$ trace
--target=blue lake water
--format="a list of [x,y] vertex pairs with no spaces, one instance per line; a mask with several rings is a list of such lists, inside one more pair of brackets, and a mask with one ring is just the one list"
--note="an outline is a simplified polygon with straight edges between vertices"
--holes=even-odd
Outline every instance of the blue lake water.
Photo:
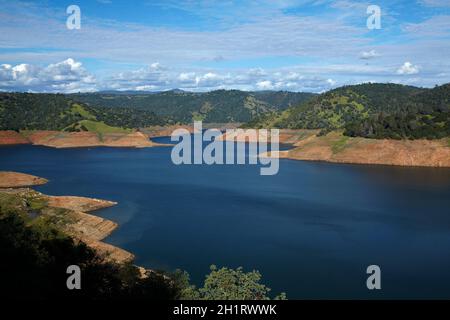
[[[109,148],[56,149],[34,146],[0,147],[0,170],[12,170],[36,175],[50,179],[49,184],[35,188],[50,195],[75,195],[107,199],[119,202],[117,206],[99,211],[98,215],[118,222],[120,226],[106,241],[136,254],[136,263],[150,268],[170,270],[180,268],[188,271],[196,284],[201,283],[211,264],[233,267],[243,266],[247,270],[257,269],[262,273],[264,282],[276,293],[285,291],[290,298],[450,298],[450,169],[347,165],[281,160],[279,174],[274,176],[260,176],[258,166],[174,166],[170,158],[171,148],[162,147],[143,149]],[[373,264],[380,265],[382,290],[370,292],[366,287],[366,267]]]

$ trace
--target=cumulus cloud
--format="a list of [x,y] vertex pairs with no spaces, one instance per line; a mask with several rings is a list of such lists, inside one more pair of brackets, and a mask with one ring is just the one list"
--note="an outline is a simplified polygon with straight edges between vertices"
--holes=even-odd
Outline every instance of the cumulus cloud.
[[335,85],[336,81],[324,76],[325,77],[317,76],[318,70],[305,70],[305,72],[297,71],[286,69],[273,69],[267,70],[259,68],[242,69],[224,72],[217,70],[188,69],[182,70],[172,67],[168,67],[158,64],[158,68],[154,63],[146,67],[131,71],[119,73],[108,78],[98,86],[102,89],[162,91],[177,88],[189,91],[207,91],[221,89],[258,90],[277,90],[300,91],[309,91],[318,92],[329,89]]
[[[260,90],[278,90],[312,92],[323,92],[344,84],[353,84],[365,82],[381,82],[392,81],[392,68],[374,65],[347,64],[327,65],[318,67],[313,65],[301,65],[268,69],[258,68],[223,70],[219,69],[185,68],[164,65],[158,62],[151,63],[144,67],[116,73],[104,78],[96,79],[84,68],[81,62],[69,58],[60,62],[50,64],[44,67],[30,64],[0,64],[0,91],[66,92],[112,90],[163,91],[177,88],[189,91],[200,92],[221,89],[234,89],[251,91]],[[397,79],[393,79],[399,83],[410,83],[412,78],[404,76],[419,73],[420,67],[409,62],[405,62],[396,72]],[[416,84],[425,83],[429,85],[434,85],[436,80],[432,71],[431,75],[424,74],[424,78],[417,78]],[[444,82],[447,76],[443,76],[440,82]]]
[[419,73],[419,66],[413,64],[409,62],[405,62],[397,71],[397,74],[404,75],[410,75]]
[[256,84],[257,88],[261,90],[270,90],[274,89],[274,86],[270,80],[264,80],[266,81],[261,81]]
[[88,91],[95,90],[96,79],[83,68],[82,63],[69,58],[63,61],[43,67],[27,64],[19,64],[15,66],[4,64],[0,65],[0,89],[7,90],[29,91],[52,92],[65,92]]

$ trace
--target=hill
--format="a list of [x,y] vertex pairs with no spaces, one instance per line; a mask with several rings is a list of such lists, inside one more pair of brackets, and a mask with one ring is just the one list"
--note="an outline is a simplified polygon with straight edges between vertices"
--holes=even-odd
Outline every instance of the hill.
[[344,135],[372,138],[413,138],[441,138],[450,135],[450,84],[430,89],[419,88],[394,84],[369,84],[346,86],[329,91],[314,98],[307,102],[281,112],[274,112],[265,114],[248,123],[245,127],[273,127],[295,129],[321,129],[324,133],[338,129],[345,129]]
[[91,106],[116,107],[127,107],[154,112],[157,116],[168,117],[175,122],[190,123],[194,120],[201,120],[210,123],[247,122],[262,114],[286,109],[304,102],[312,98],[315,94],[307,93],[296,93],[279,91],[247,92],[236,90],[219,90],[203,93],[186,92],[181,90],[172,90],[164,92],[153,93],[125,92],[106,92],[74,94],[67,96],[74,100]]
[[92,107],[81,103],[77,103],[63,94],[42,94],[20,93],[0,93],[0,130],[48,130],[81,131],[93,131],[101,133],[120,132],[129,131],[125,128],[136,128],[149,126],[166,124],[168,120],[162,117],[157,116],[152,112],[145,110],[136,110],[129,108],[116,108]]

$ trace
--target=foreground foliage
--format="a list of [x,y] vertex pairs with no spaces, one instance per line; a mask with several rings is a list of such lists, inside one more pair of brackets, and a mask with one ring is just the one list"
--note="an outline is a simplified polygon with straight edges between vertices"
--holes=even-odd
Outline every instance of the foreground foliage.
[[[262,277],[258,271],[244,272],[242,266],[236,269],[232,269],[224,267],[218,269],[215,265],[211,265],[211,270],[210,274],[206,276],[203,287],[197,288],[188,284],[189,280],[188,275],[184,273],[185,285],[182,294],[182,299],[219,300],[270,300],[269,293],[272,290],[260,282]],[[283,292],[274,299],[282,300],[286,299],[286,295]]]

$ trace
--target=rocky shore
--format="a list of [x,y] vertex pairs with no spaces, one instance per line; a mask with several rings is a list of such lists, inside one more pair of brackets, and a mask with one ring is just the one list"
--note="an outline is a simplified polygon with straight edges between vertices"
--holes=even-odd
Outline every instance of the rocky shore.
[[43,214],[58,218],[60,228],[69,235],[85,243],[97,251],[107,259],[122,263],[134,260],[134,255],[122,249],[101,241],[113,232],[117,227],[117,223],[88,213],[97,210],[113,206],[117,204],[116,202],[91,198],[71,196],[52,196],[43,194],[29,188],[23,188],[29,186],[43,184],[47,182],[45,179],[25,174],[13,172],[0,172],[0,193],[13,193],[25,198],[33,198],[45,203],[45,210],[42,210]]
[[0,171],[0,188],[11,188],[26,187],[47,184],[48,180],[35,176],[22,173],[12,172]]
[[101,134],[94,132],[72,132],[50,131],[27,131],[23,132],[9,131],[0,131],[0,145],[7,145],[28,144],[45,146],[57,148],[97,147],[126,147],[141,148],[159,146],[163,145],[152,142],[148,135],[138,131],[129,133],[107,133]]
[[[431,140],[383,140],[360,138],[353,138],[344,136],[341,132],[331,132],[326,135],[320,136],[318,130],[280,130],[280,143],[289,144],[293,145],[291,150],[263,154],[260,156],[270,156],[297,160],[314,161],[321,161],[337,163],[385,165],[429,167],[450,167],[450,146],[449,139]],[[230,136],[224,135],[222,139],[227,140],[245,141],[256,142],[256,139],[249,139],[243,134]]]

